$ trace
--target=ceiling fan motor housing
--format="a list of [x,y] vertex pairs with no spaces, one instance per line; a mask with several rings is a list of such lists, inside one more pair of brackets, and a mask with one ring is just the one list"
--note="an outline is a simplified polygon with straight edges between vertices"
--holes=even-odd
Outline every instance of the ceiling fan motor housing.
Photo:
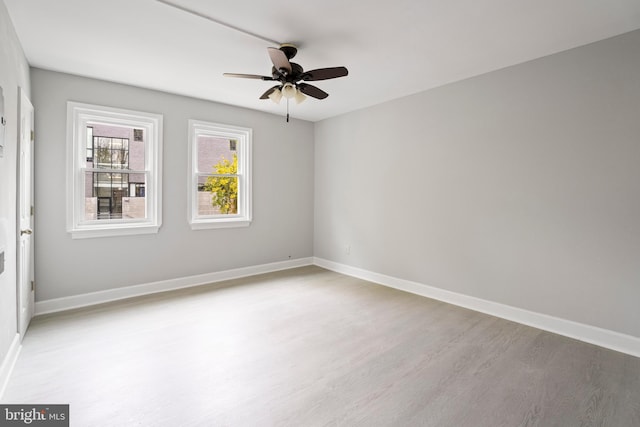
[[291,44],[281,44],[279,48],[280,50],[284,52],[286,56],[289,60],[296,56],[297,52],[297,48],[295,45]]
[[272,67],[272,75],[274,79],[283,82],[281,83],[289,82],[294,83],[302,79],[303,71],[303,67],[296,63],[290,63],[291,67],[291,72],[284,75],[274,67]]

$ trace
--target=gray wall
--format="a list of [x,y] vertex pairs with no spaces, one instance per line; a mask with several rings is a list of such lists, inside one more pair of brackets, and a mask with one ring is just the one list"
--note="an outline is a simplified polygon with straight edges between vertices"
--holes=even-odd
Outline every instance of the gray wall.
[[0,276],[0,365],[4,359],[11,343],[17,333],[16,312],[17,307],[16,296],[16,258],[17,214],[16,205],[18,134],[18,87],[22,87],[26,93],[30,94],[29,75],[29,68],[16,34],[3,1],[0,1],[0,85],[3,89],[5,105],[5,116],[6,120],[4,156],[0,158],[0,247],[5,249],[5,271]]
[[640,337],[640,30],[627,34],[317,123],[315,129],[315,256],[376,272]]
[[[283,117],[170,94],[32,68],[31,74],[36,114],[36,228],[36,301],[243,267],[312,256],[313,236],[313,123],[293,119],[288,125]],[[65,194],[66,104],[68,100],[164,114],[163,187],[163,224],[158,234],[73,240],[65,230]],[[192,231],[187,223],[188,140],[187,119],[196,119],[253,128],[253,222],[250,227],[242,228]]]

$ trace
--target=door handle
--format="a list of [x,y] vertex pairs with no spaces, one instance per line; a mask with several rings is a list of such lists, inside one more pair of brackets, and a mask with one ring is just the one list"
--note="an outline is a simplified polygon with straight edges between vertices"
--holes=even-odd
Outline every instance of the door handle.
[[23,229],[25,230],[21,230],[20,234],[21,236],[25,234],[30,235],[34,232],[30,229]]

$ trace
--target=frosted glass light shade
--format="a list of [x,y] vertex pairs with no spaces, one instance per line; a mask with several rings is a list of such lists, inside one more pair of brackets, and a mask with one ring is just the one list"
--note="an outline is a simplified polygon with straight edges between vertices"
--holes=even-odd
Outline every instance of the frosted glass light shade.
[[288,83],[286,83],[283,88],[282,91],[282,95],[286,98],[290,99],[294,97],[296,94],[296,89],[292,84]]
[[279,104],[280,100],[281,100],[283,95],[281,91],[278,89],[276,89],[269,95],[268,96],[274,103]]
[[307,97],[298,89],[297,88],[295,95],[295,99],[297,104],[299,104],[305,101]]

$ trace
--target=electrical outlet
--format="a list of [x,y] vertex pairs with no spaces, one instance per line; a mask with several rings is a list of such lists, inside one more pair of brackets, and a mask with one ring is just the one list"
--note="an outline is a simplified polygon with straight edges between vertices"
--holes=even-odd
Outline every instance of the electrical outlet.
[[345,250],[345,252],[348,256],[350,253],[351,249],[350,245],[346,245]]

